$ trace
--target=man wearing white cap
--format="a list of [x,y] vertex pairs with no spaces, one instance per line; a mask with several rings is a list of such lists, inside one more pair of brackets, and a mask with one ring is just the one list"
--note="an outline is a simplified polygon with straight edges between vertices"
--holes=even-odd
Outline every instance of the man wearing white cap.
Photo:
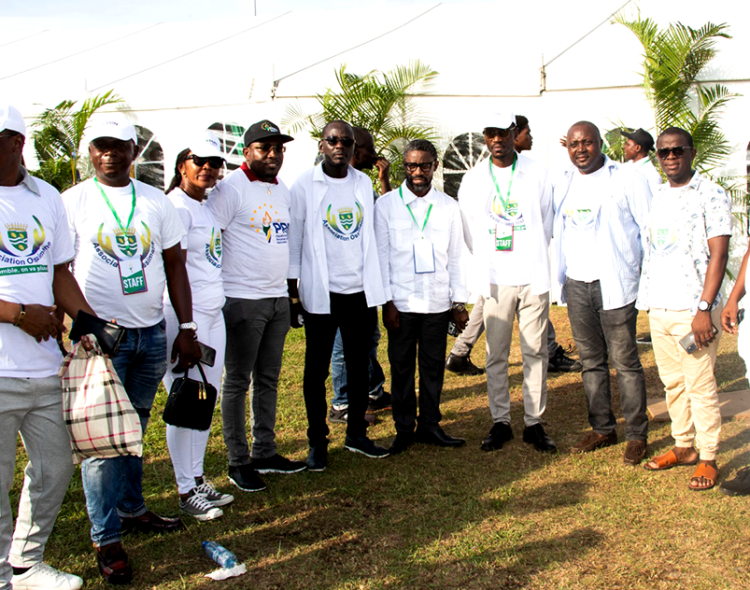
[[[111,118],[93,126],[88,133],[90,157],[96,176],[64,192],[63,198],[76,253],[72,269],[84,293],[99,316],[114,320],[126,329],[126,336],[112,361],[145,431],[155,394],[167,367],[167,343],[162,298],[166,286],[179,323],[179,333],[171,347],[171,359],[178,360],[176,371],[183,372],[201,357],[192,315],[191,291],[180,244],[185,232],[175,208],[162,192],[130,177],[131,166],[138,152],[135,128],[124,120]],[[164,518],[146,509],[142,491],[142,458],[129,455],[108,459],[88,459],[82,463],[82,478],[100,572],[111,583],[127,583],[133,575],[120,541],[122,529],[146,532],[167,532],[183,527],[179,519]]]
[[[56,375],[63,357],[54,339],[66,329],[54,313],[56,307],[74,317],[82,309],[93,314],[67,267],[74,254],[68,231],[64,208],[58,192],[44,181],[30,177],[21,163],[26,131],[21,114],[12,106],[0,105],[0,226],[4,228],[0,240],[0,409],[0,510],[0,590],[44,589],[75,590],[83,585],[80,577],[56,570],[42,561],[46,542],[51,532],[73,471],[69,439],[63,419],[61,379]],[[19,432],[29,459],[25,470],[15,529],[8,495],[13,482],[17,439]]]
[[487,384],[490,409],[494,424],[480,448],[486,451],[498,450],[514,437],[510,423],[510,400],[508,374],[508,363],[514,319],[518,318],[524,372],[523,393],[525,416],[524,442],[543,452],[556,452],[556,445],[541,426],[546,404],[546,381],[548,361],[547,334],[550,286],[548,248],[552,231],[552,187],[545,167],[513,150],[517,123],[512,112],[492,114],[483,133],[491,157],[480,162],[463,177],[458,196],[460,206],[465,217],[467,240],[475,259],[476,283],[484,297],[484,317],[487,345]]

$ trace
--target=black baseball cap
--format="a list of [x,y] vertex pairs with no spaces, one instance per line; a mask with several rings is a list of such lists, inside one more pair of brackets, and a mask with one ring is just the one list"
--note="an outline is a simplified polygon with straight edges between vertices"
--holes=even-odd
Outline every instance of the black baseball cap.
[[281,133],[278,126],[269,120],[262,120],[251,125],[247,130],[244,135],[243,141],[245,146],[249,146],[251,143],[260,141],[265,139],[276,138],[281,138],[283,144],[294,140],[293,137]]
[[634,131],[622,129],[620,131],[621,135],[633,140],[637,144],[644,148],[647,152],[653,150],[655,144],[652,135],[641,128]]

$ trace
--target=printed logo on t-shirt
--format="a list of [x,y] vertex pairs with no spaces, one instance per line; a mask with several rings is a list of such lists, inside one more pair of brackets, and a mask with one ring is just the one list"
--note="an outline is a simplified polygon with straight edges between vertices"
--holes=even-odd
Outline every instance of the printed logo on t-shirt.
[[566,215],[569,221],[578,229],[593,229],[595,225],[597,210],[584,208],[580,209],[567,208],[566,211]]
[[360,236],[363,219],[363,214],[361,206],[358,202],[355,203],[356,211],[351,207],[342,207],[333,211],[333,205],[329,205],[326,214],[326,218],[322,224],[338,239],[345,241],[355,240]]
[[221,244],[221,232],[216,230],[216,228],[212,228],[212,231],[209,243],[205,247],[205,255],[210,264],[217,268],[221,268],[221,257],[222,253]]
[[253,215],[250,219],[251,223],[249,227],[257,233],[262,234],[267,244],[286,244],[288,240],[288,223],[280,221],[277,211],[270,205],[264,204],[253,211]]
[[496,223],[514,226],[515,230],[525,230],[526,228],[522,212],[517,201],[508,201],[505,208],[498,198],[492,200],[489,211],[490,218]]
[[652,228],[651,233],[651,244],[652,250],[655,255],[662,256],[666,255],[673,251],[677,246],[677,233],[670,228]]
[[[150,229],[146,223],[141,221],[144,231],[138,232],[134,227],[129,227],[124,231],[119,228],[106,231],[104,222],[101,224],[97,233],[97,239],[94,244],[94,248],[98,256],[109,265],[118,268],[118,261],[124,261],[139,254],[144,268],[148,266],[154,257],[154,247]],[[116,249],[112,245],[111,236],[114,236]]]
[[0,276],[7,275],[48,272],[48,264],[39,264],[51,246],[50,242],[46,239],[46,233],[41,222],[36,216],[31,216],[38,227],[32,231],[33,241],[29,244],[28,224],[17,222],[5,224],[5,234],[7,238],[7,246],[0,231]]

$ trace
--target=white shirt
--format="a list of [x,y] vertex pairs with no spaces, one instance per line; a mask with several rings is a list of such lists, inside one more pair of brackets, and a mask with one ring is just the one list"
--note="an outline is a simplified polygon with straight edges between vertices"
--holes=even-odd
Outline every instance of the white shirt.
[[[133,179],[128,187],[112,187],[100,184],[122,224],[126,226],[132,209],[132,195],[135,188],[136,204],[131,223],[124,233],[94,180],[90,179],[67,190],[63,195],[70,232],[76,251],[73,272],[87,300],[100,318],[113,319],[126,328],[143,328],[158,324],[163,318],[163,296],[166,280],[162,252],[180,243],[185,233],[175,208],[162,192],[142,182]],[[146,290],[126,295],[121,273],[127,277],[127,268],[143,269]]]
[[243,170],[237,169],[220,182],[208,196],[207,203],[217,223],[223,230],[223,275],[225,296],[246,299],[256,299],[286,297],[289,293],[286,282],[289,264],[289,248],[288,237],[291,197],[286,185],[279,179],[278,184],[250,181]]
[[363,213],[354,196],[354,182],[349,174],[343,179],[332,178],[326,175],[325,179],[329,186],[323,202],[322,213],[322,222],[325,228],[324,239],[327,260],[336,262],[328,266],[329,286],[331,292],[341,294],[351,294],[363,291],[363,274],[362,233]]
[[[321,221],[324,217],[323,206],[329,186],[321,164],[301,174],[291,189],[292,200],[291,223],[289,230],[289,242],[290,254],[289,279],[299,279],[300,300],[309,313],[330,314],[330,298],[329,269],[337,261],[329,261],[326,252],[324,232],[328,231]],[[374,204],[372,184],[369,177],[349,166],[348,171],[354,182],[354,196],[362,211],[363,290],[369,307],[381,305],[386,301],[374,232]]]
[[[52,289],[54,275],[54,265],[66,263],[73,258],[74,252],[67,226],[65,212],[59,193],[44,181],[30,177],[24,169],[24,178],[19,185],[11,187],[0,186],[0,299],[6,302],[52,306],[54,299]],[[27,378],[45,378],[56,374],[63,359],[55,339],[39,342],[19,328],[7,323],[0,323],[0,377]]]
[[651,161],[649,157],[645,157],[638,161],[630,161],[626,164],[632,165],[633,169],[645,177],[649,185],[652,195],[656,195],[663,181],[660,173]]
[[[450,309],[451,301],[466,302],[468,298],[465,275],[463,230],[460,210],[454,199],[432,188],[424,197],[418,197],[412,193],[404,182],[400,188],[387,193],[375,203],[375,230],[386,298],[392,302],[399,311],[415,313],[439,313]],[[432,244],[435,271],[431,273],[416,273],[414,243],[423,239]],[[422,233],[421,227],[429,211],[429,217]],[[420,226],[415,224],[412,214]]]
[[[181,248],[187,251],[186,264],[191,289],[193,309],[212,316],[219,312],[223,307],[225,300],[221,271],[222,267],[222,248],[221,231],[208,207],[185,194],[180,188],[176,188],[167,195],[177,211],[186,233],[181,243]],[[165,291],[164,304],[171,306],[171,301]]]
[[[546,169],[539,163],[521,154],[516,154],[516,166],[509,196],[507,191],[510,184],[511,166],[504,170],[494,166],[490,169],[491,157],[482,161],[463,176],[458,195],[459,204],[464,217],[466,241],[473,253],[472,274],[476,277],[469,280],[471,291],[486,296],[490,295],[490,284],[515,286],[530,285],[533,293],[538,295],[548,292],[550,287],[549,256],[548,252],[553,223],[552,188]],[[513,250],[499,251],[496,245],[496,235],[511,226],[513,233]],[[502,199],[497,198],[499,187]]]

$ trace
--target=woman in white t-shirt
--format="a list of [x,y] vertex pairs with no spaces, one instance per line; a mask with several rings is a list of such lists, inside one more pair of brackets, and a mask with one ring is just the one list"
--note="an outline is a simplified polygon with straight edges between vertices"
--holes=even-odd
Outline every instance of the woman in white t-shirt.
[[[190,147],[180,152],[177,157],[174,176],[167,191],[168,197],[176,208],[187,233],[181,244],[191,286],[194,321],[197,325],[197,338],[203,344],[216,350],[214,367],[203,365],[207,381],[219,391],[221,383],[225,354],[226,336],[222,309],[225,299],[221,275],[221,233],[209,209],[204,206],[207,191],[215,185],[225,161],[217,138],[212,132],[205,132],[190,143]],[[210,430],[200,431],[167,425],[166,436],[178,487],[180,510],[202,521],[211,520],[224,515],[221,506],[231,503],[234,499],[232,495],[219,492],[203,476],[203,463]],[[164,306],[168,338],[174,339],[179,329],[179,323],[166,292]],[[163,379],[168,392],[177,376],[171,371],[175,364],[171,362]],[[190,370],[191,379],[201,380],[200,371],[195,367]]]

